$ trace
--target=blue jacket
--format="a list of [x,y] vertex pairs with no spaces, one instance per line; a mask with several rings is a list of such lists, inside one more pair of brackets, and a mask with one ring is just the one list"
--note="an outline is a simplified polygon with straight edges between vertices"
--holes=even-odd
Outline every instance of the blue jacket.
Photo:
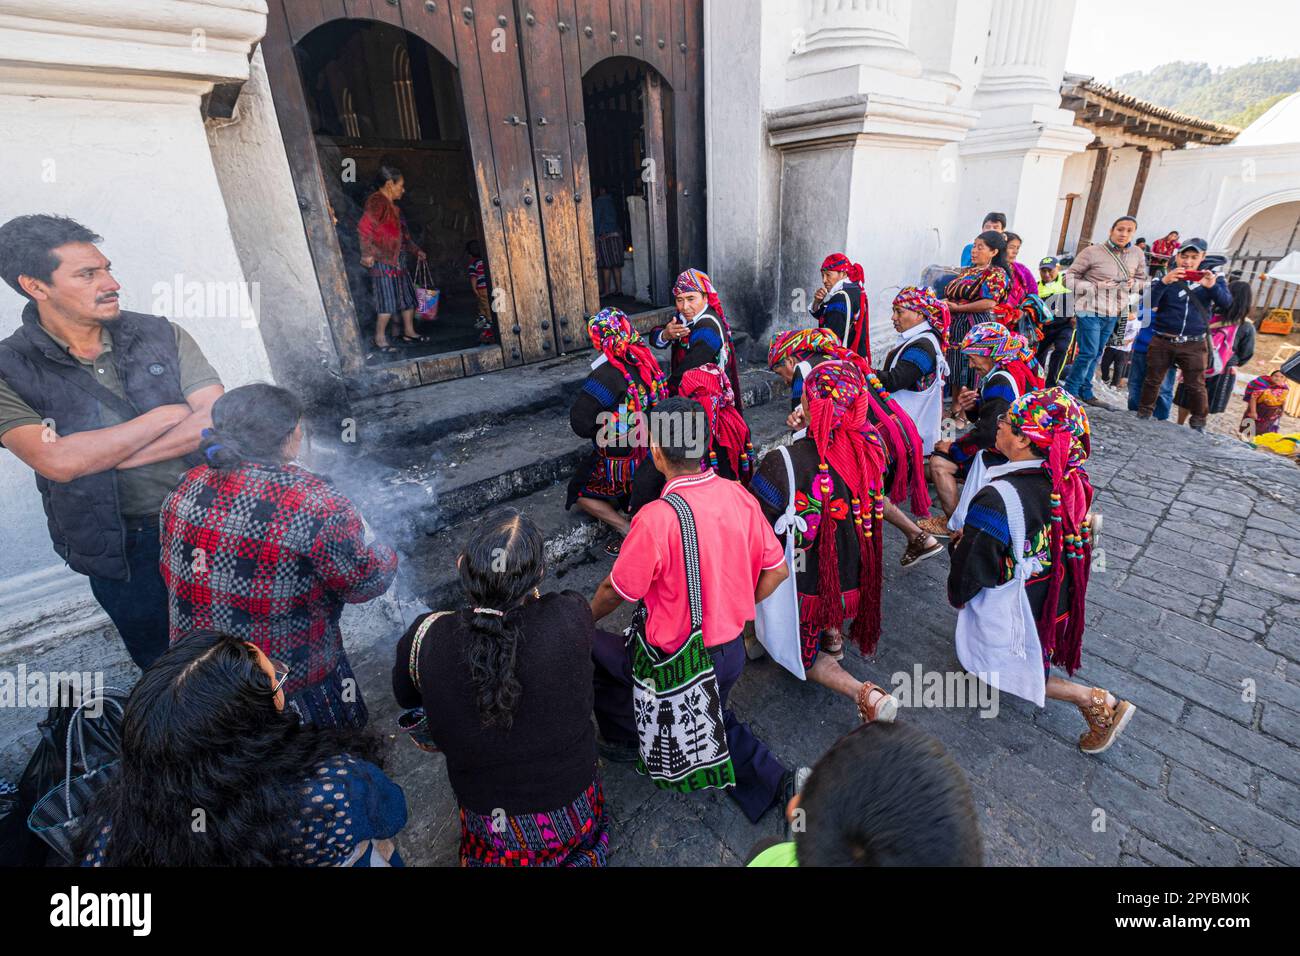
[[1152,283],[1151,303],[1154,316],[1152,327],[1156,333],[1178,336],[1197,336],[1207,333],[1214,304],[1225,310],[1231,305],[1232,299],[1224,277],[1218,276],[1214,286],[1208,289],[1198,284],[1182,281],[1166,284],[1159,280]]

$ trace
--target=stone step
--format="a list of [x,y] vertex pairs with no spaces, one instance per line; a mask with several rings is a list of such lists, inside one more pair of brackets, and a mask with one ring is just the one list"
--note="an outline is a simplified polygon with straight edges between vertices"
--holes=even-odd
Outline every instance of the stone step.
[[[544,538],[549,572],[558,575],[594,561],[610,561],[603,549],[610,533],[605,527],[576,509],[564,511],[569,474],[564,474],[563,479],[528,494],[510,500],[508,504],[533,520]],[[452,606],[461,599],[455,559],[484,516],[482,512],[462,515],[453,523],[438,530],[426,532],[402,546],[402,563],[398,586],[400,599],[404,601],[414,600],[434,608]],[[787,402],[778,400],[765,403],[746,413],[758,459],[790,434],[784,422],[789,411]]]
[[[495,506],[523,498],[566,480],[590,450],[589,442],[573,434],[564,407],[550,407],[480,426],[467,433],[446,434],[435,442],[403,448],[407,463],[395,467],[376,455],[349,455],[327,447],[312,450],[320,456],[309,465],[333,478],[343,492],[354,500],[380,536],[404,552],[427,536]],[[741,372],[745,407],[754,411],[789,393],[779,378],[765,370],[754,369]]]
[[[411,464],[412,450],[427,447],[447,437],[470,438],[484,433],[487,429],[520,418],[531,418],[553,410],[566,411],[590,370],[593,352],[586,350],[545,362],[356,400],[351,407],[351,418],[355,423],[356,443],[365,448],[370,457],[399,468]],[[744,374],[752,367],[744,358],[749,352],[749,335],[739,330],[732,334],[746,393],[756,390],[752,404],[761,404],[763,389],[749,384]],[[654,352],[666,374],[669,358],[667,350]],[[766,373],[760,361],[753,370]]]

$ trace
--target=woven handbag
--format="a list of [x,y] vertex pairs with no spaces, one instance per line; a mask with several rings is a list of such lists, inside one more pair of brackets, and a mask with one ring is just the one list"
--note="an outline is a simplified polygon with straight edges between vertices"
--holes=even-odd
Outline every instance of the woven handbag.
[[658,788],[682,792],[735,786],[735,775],[726,737],[719,684],[710,654],[704,644],[702,628],[702,600],[697,531],[691,509],[677,493],[663,497],[677,513],[684,550],[690,610],[690,633],[682,647],[667,655],[645,640],[646,610],[644,602],[639,603],[626,634],[631,652],[634,718],[639,738],[637,772],[648,775]]

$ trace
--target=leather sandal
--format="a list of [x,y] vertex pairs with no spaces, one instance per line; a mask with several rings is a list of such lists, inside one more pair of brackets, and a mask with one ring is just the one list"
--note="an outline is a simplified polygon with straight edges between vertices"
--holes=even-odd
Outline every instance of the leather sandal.
[[883,723],[892,723],[897,713],[898,707],[897,699],[876,685],[865,681],[856,698],[859,715],[864,723],[878,722]]
[[[908,567],[929,557],[936,555],[944,550],[944,546],[927,531],[923,530],[909,540],[908,546],[899,562],[902,567]],[[924,544],[927,540],[934,543],[928,545]]]
[[842,634],[831,634],[824,630],[819,638],[819,653],[824,654],[829,658],[838,662],[844,658],[844,642]]
[[1119,699],[1113,708],[1106,703],[1107,691],[1101,688],[1091,688],[1090,693],[1090,702],[1088,706],[1079,708],[1090,729],[1079,737],[1079,748],[1083,753],[1096,754],[1106,751],[1131,720],[1137,709],[1129,702]]

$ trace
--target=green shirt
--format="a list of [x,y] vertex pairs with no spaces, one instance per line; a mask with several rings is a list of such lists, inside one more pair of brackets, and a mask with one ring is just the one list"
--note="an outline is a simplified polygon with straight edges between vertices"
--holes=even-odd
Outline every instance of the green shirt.
[[792,841],[775,844],[760,853],[748,864],[748,867],[797,867],[796,844]]
[[1065,285],[1063,280],[1063,276],[1058,275],[1056,279],[1046,283],[1040,280],[1038,284],[1038,295],[1044,299],[1050,295],[1066,293],[1068,290]]
[[[183,457],[118,471],[118,493],[120,510],[123,515],[138,516],[158,514],[164,500],[177,485],[180,477],[189,467]],[[220,379],[189,334],[174,323],[170,323],[175,331],[180,363],[180,380],[183,393],[187,398],[198,389],[221,384]],[[78,361],[88,374],[118,396],[126,398],[113,358],[112,338],[107,325],[101,328],[102,352],[93,360],[72,355],[68,344],[42,328],[56,344]],[[5,433],[16,427],[43,423],[43,418],[0,378],[0,445]],[[129,420],[108,405],[101,405],[102,428],[120,424]]]

